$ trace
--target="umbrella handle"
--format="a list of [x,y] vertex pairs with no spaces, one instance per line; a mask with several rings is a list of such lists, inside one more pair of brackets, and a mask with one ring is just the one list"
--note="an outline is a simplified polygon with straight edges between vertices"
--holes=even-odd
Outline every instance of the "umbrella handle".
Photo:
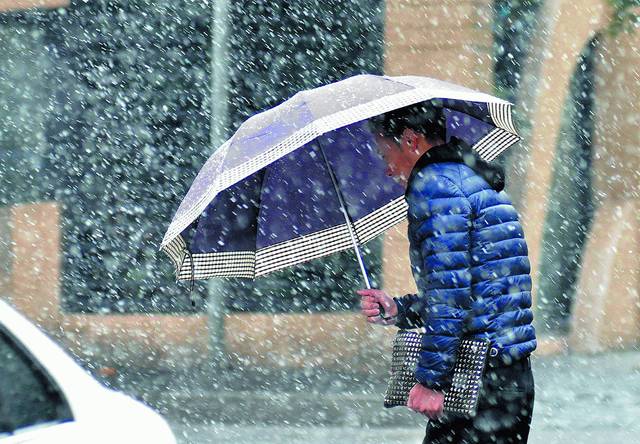
[[344,199],[341,190],[340,190],[333,170],[328,160],[321,143],[318,139],[318,145],[337,195],[340,205],[352,243],[360,268],[366,288],[372,289],[366,268],[361,254],[352,221],[347,211]]

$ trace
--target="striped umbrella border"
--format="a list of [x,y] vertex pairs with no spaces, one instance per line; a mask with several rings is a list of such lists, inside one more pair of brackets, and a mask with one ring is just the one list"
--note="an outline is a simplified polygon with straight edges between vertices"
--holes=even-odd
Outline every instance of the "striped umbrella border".
[[[247,251],[208,253],[196,253],[188,254],[185,241],[180,234],[162,249],[172,260],[176,268],[177,280],[199,280],[214,277],[232,277],[255,278],[298,264],[353,248],[346,223],[254,251]],[[361,245],[368,242],[405,219],[407,214],[407,204],[402,196],[356,221],[354,225],[358,240]]]
[[496,103],[488,102],[488,108],[491,119],[496,127],[485,136],[475,143],[473,147],[478,153],[480,157],[487,161],[491,161],[511,146],[521,140],[514,126],[512,116],[512,106],[508,103]]

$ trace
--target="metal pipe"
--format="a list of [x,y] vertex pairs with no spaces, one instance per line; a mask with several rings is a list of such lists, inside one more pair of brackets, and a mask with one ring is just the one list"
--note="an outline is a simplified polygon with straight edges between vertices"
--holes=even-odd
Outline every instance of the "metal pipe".
[[[228,130],[227,126],[229,118],[228,114],[229,78],[229,39],[230,17],[230,0],[216,0],[211,3],[211,72],[210,95],[210,147],[216,150],[226,139]],[[212,358],[211,363],[215,366],[220,368],[228,365],[227,356],[224,338],[225,334],[224,318],[226,313],[225,302],[225,291],[223,282],[217,279],[210,279],[208,283],[207,318],[209,333],[209,343]]]

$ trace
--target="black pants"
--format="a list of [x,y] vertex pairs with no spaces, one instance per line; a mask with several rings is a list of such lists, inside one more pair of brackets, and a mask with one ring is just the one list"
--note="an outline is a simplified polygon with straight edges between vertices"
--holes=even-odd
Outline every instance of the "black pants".
[[482,390],[478,403],[477,415],[473,418],[445,417],[428,423],[423,444],[511,444],[527,442],[534,404],[534,382],[529,358],[525,358],[508,366],[494,367],[488,367],[485,371]]

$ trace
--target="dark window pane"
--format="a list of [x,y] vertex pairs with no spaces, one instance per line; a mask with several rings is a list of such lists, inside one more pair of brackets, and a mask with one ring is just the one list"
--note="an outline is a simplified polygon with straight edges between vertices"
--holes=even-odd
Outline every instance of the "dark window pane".
[[57,422],[72,419],[70,411],[60,393],[48,378],[35,364],[15,343],[8,335],[0,330],[0,433],[10,433],[14,430],[48,422]]

